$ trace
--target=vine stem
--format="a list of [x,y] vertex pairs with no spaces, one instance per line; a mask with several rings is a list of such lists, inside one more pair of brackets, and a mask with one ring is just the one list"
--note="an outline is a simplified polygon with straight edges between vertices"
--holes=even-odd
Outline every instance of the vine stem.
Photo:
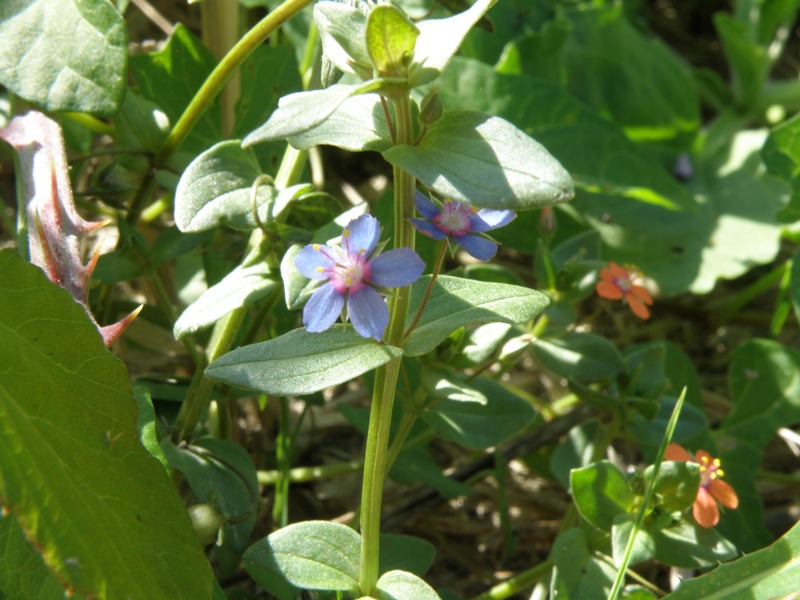
[[[378,577],[380,525],[383,488],[387,469],[387,455],[392,413],[401,361],[398,357],[377,369],[367,435],[360,512],[361,533],[362,537],[359,584],[362,596],[375,596]],[[401,169],[394,167],[394,217],[395,247],[414,248],[415,232],[408,218],[413,217],[415,178]],[[399,289],[389,300],[389,322],[385,339],[389,345],[402,346],[410,299],[410,285]],[[412,141],[413,129],[410,100],[407,94],[393,99],[395,111],[397,143],[409,145]]]
[[220,93],[239,65],[282,24],[315,0],[286,0],[251,29],[239,41],[223,58],[205,81],[171,131],[154,158],[155,166],[162,165],[185,138],[216,97]]

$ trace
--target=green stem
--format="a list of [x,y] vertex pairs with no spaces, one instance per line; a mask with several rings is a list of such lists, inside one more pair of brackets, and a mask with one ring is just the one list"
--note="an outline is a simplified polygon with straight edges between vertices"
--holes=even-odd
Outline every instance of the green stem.
[[[360,510],[360,518],[362,541],[359,585],[362,595],[375,596],[378,576],[380,523],[383,488],[387,467],[387,454],[393,406],[401,361],[398,357],[377,370],[367,438]],[[414,230],[409,220],[413,215],[415,178],[401,169],[393,167],[395,196],[394,215],[395,247],[414,248]],[[398,346],[402,344],[410,299],[410,286],[398,289],[390,299],[389,308],[389,322],[385,339],[388,344]],[[394,99],[397,143],[408,145],[412,142],[413,129],[410,98],[406,95]]]
[[433,270],[429,283],[416,314],[411,324],[407,329],[404,335],[403,341],[405,341],[411,334],[421,318],[423,311],[431,294],[432,290],[442,266],[446,252],[447,246],[447,240],[441,243],[441,249],[436,263]]
[[553,562],[551,558],[493,587],[489,590],[473,598],[472,600],[503,600],[512,596],[531,586],[540,581],[549,575],[553,567]]
[[315,0],[286,0],[251,29],[222,59],[203,84],[167,137],[155,157],[155,166],[162,166],[169,157],[185,138],[224,87],[236,68],[282,24]]
[[343,463],[335,463],[326,465],[306,467],[296,467],[284,472],[279,470],[269,471],[257,471],[258,485],[267,486],[277,485],[284,476],[291,483],[299,483],[327,479],[333,477],[345,475],[359,471],[363,468],[364,464],[363,460],[354,460]]

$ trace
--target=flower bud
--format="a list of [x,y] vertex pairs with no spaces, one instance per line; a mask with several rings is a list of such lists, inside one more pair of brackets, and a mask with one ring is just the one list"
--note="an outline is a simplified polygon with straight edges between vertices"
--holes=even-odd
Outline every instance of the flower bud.
[[190,506],[188,512],[194,529],[202,545],[207,546],[216,542],[220,528],[222,524],[222,518],[214,507],[209,504],[202,503]]
[[419,120],[420,124],[424,127],[429,126],[441,118],[444,111],[438,89],[432,88],[426,95],[421,102]]

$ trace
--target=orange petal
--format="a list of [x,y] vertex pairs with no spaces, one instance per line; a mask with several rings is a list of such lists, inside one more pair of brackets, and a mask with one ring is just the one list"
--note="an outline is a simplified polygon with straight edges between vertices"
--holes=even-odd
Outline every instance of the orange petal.
[[632,294],[629,293],[625,295],[625,298],[634,315],[643,320],[649,319],[650,313],[646,306],[642,302],[639,298]]
[[708,465],[712,465],[714,461],[714,457],[709,453],[703,449],[699,449],[695,454],[696,461],[701,464],[704,463]]
[[715,479],[710,482],[710,493],[714,499],[727,508],[734,509],[738,507],[738,497],[734,489],[726,482],[720,479]]
[[643,302],[648,305],[652,305],[653,301],[651,296],[647,289],[642,286],[636,285],[631,287],[631,290],[629,291]]
[[693,506],[693,515],[698,524],[702,527],[707,528],[715,526],[719,520],[719,511],[716,500],[712,496],[707,489],[700,487],[697,497]]
[[664,459],[672,461],[681,461],[692,462],[693,458],[690,453],[677,443],[672,442],[668,446],[665,453]]
[[608,268],[610,272],[615,278],[624,277],[629,277],[629,271],[613,261],[609,261]]
[[605,281],[601,281],[596,284],[595,292],[600,296],[612,300],[619,300],[623,298],[623,292],[614,284]]

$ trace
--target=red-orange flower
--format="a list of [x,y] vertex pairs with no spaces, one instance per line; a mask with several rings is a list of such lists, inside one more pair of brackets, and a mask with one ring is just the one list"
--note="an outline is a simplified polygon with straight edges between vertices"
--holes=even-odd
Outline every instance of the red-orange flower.
[[648,319],[650,315],[647,305],[652,305],[653,301],[647,289],[640,285],[635,284],[634,280],[638,278],[640,274],[635,268],[625,268],[612,261],[599,274],[600,280],[596,285],[596,293],[601,297],[612,300],[624,300],[636,316],[644,320]]
[[664,460],[695,462],[700,466],[700,472],[701,480],[696,499],[693,505],[693,514],[695,519],[700,526],[707,528],[715,526],[719,520],[719,509],[717,503],[721,504],[727,508],[734,509],[738,507],[738,496],[732,487],[721,479],[724,475],[719,459],[713,457],[704,450],[698,450],[694,456],[678,444],[672,443],[667,447]]

